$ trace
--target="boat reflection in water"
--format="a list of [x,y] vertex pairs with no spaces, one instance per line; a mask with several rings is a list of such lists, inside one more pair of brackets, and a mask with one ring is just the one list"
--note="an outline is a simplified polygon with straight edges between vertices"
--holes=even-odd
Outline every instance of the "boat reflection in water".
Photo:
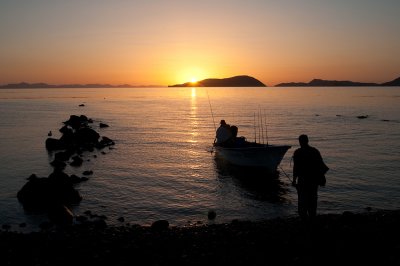
[[234,165],[228,162],[216,154],[214,157],[216,169],[219,179],[225,179],[230,178],[236,186],[244,190],[244,195],[256,200],[265,201],[273,203],[277,203],[286,201],[285,196],[289,190],[286,184],[280,180],[279,175],[280,175],[279,171],[272,172],[265,168],[259,167],[250,167]]

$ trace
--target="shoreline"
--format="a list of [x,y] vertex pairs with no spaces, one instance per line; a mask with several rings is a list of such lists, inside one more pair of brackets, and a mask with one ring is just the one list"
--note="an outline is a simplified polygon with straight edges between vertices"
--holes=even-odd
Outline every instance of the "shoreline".
[[379,210],[357,213],[345,212],[341,214],[330,214],[318,215],[313,226],[302,223],[298,217],[278,218],[261,221],[234,221],[230,223],[184,227],[152,226],[129,225],[121,226],[108,226],[104,223],[91,223],[61,227],[29,233],[22,233],[0,230],[0,253],[6,265],[28,264],[41,265],[69,265],[73,264],[104,265],[133,265],[139,263],[146,265],[253,265],[277,264],[282,265],[336,265],[344,263],[354,263],[358,265],[398,265],[400,261],[400,210]]

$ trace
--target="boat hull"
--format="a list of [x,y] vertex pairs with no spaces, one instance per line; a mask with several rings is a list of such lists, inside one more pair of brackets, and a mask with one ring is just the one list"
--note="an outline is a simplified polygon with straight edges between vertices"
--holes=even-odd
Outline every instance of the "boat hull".
[[282,145],[260,145],[256,147],[244,147],[236,148],[215,146],[216,155],[231,164],[240,166],[265,168],[269,171],[272,172],[276,171],[277,168],[287,151],[292,146]]

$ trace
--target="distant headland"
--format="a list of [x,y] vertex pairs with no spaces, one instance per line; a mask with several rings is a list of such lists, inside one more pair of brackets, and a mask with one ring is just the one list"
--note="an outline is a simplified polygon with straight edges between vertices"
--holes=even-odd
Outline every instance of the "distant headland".
[[391,81],[379,84],[380,83],[368,83],[349,81],[326,80],[318,79],[314,79],[311,81],[307,83],[301,82],[297,82],[281,83],[274,86],[277,87],[338,87],[365,86],[400,86],[400,77]]
[[267,86],[255,78],[245,75],[239,75],[241,76],[236,76],[228,78],[218,79],[213,78],[207,79],[202,80],[197,82],[187,82],[182,84],[170,85],[167,87],[265,87]]
[[0,85],[0,88],[17,88],[15,89],[22,88],[121,88],[150,87],[163,87],[160,85],[135,86],[128,84],[115,85],[107,84],[66,84],[58,85],[43,83],[30,83],[23,82],[19,83],[12,83],[4,85]]

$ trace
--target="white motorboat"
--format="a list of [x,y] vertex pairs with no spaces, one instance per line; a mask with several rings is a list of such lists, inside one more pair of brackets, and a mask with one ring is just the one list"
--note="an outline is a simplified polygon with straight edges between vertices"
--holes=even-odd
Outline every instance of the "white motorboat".
[[275,172],[278,166],[286,153],[291,147],[287,145],[272,145],[247,142],[247,140],[244,144],[235,146],[223,146],[213,145],[216,152],[216,155],[220,157],[224,160],[234,165],[252,167],[258,167],[267,169],[270,172]]

